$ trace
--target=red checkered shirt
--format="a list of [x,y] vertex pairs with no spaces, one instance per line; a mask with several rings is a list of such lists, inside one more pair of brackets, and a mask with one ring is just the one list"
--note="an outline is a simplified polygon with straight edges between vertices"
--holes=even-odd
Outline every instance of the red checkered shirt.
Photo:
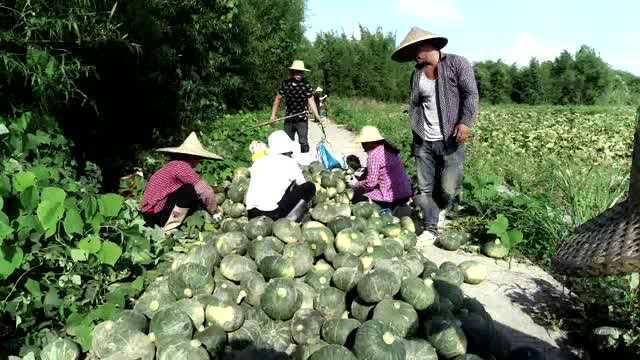
[[185,184],[192,184],[200,198],[210,212],[216,209],[215,195],[212,188],[203,180],[199,176],[188,162],[175,160],[177,161],[171,161],[151,176],[145,188],[144,194],[140,209],[143,213],[158,213],[164,208],[167,197]]

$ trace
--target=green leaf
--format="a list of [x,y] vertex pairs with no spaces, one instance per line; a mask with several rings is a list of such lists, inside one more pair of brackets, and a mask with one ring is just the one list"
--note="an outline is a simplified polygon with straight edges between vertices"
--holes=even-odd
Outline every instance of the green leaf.
[[86,219],[92,219],[95,215],[97,211],[97,201],[95,197],[93,196],[88,196],[83,199],[80,204],[80,207],[84,213],[85,220]]
[[630,276],[629,282],[630,290],[633,291],[637,289],[640,285],[640,273],[632,273]]
[[89,220],[88,223],[92,228],[95,232],[99,232],[102,225],[105,219],[104,218],[100,213],[97,213],[94,217]]
[[91,348],[92,337],[91,333],[92,327],[88,325],[81,325],[74,328],[73,331],[75,334],[76,340],[81,346],[83,352],[88,352]]
[[70,252],[71,258],[72,258],[74,262],[83,262],[88,260],[88,254],[85,250],[79,249],[71,249]]
[[45,311],[50,312],[54,310],[62,304],[62,300],[60,299],[57,291],[55,288],[51,288],[47,293],[45,296],[44,304],[45,308]]
[[519,243],[523,241],[523,233],[519,230],[514,229],[509,231],[508,230],[508,234],[510,241],[511,246],[514,247]]
[[118,245],[114,243],[109,241],[105,241],[97,255],[101,263],[113,266],[115,264],[122,254],[122,249]]
[[7,279],[22,263],[24,255],[23,250],[19,247],[12,248],[4,247],[0,247],[0,276],[5,279]]
[[1,211],[0,212],[0,246],[2,245],[4,240],[9,238],[13,233],[13,229],[12,228],[9,224],[7,216]]
[[32,296],[38,305],[38,307],[42,306],[41,297],[42,299],[43,294],[42,294],[39,282],[36,281],[32,279],[28,278],[25,283],[25,287],[29,292]]
[[66,209],[66,215],[64,221],[64,229],[68,235],[78,234],[82,234],[84,226],[84,223],[78,210],[74,206]]
[[15,174],[13,180],[13,188],[15,192],[21,192],[30,187],[31,186],[35,185],[36,181],[36,175],[31,172],[20,172]]
[[502,214],[498,214],[496,218],[492,223],[488,225],[488,229],[487,233],[490,234],[494,234],[499,236],[507,231],[509,224],[508,219]]
[[11,192],[11,182],[8,176],[4,174],[0,174],[0,194],[7,194]]
[[23,208],[30,211],[34,209],[38,206],[40,194],[36,186],[30,186],[20,194],[20,202]]
[[66,193],[62,189],[53,187],[48,187],[43,189],[41,196],[41,201],[36,211],[38,219],[40,223],[46,232],[46,236],[49,237],[55,232],[58,222],[62,219],[65,210],[64,205],[64,201],[66,197]]
[[116,217],[120,211],[124,202],[124,198],[122,196],[115,194],[104,194],[99,197],[98,202],[99,210],[102,215],[106,218]]
[[88,254],[97,254],[100,250],[102,246],[102,241],[96,236],[90,236],[86,238],[85,238],[80,241],[78,245],[79,249],[83,250]]
[[3,208],[4,202],[4,200],[0,195],[0,212]]

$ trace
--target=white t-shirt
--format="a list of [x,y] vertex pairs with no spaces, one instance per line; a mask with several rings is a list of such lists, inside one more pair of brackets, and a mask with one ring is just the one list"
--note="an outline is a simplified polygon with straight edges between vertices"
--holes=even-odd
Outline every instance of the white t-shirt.
[[420,93],[423,100],[422,105],[426,120],[424,125],[425,133],[425,141],[439,141],[443,140],[443,136],[441,132],[436,100],[436,81],[434,80],[428,79],[426,75],[422,74],[421,73],[419,87]]
[[278,207],[278,203],[282,198],[293,181],[300,185],[306,182],[303,173],[296,160],[281,154],[269,154],[256,161],[250,169],[251,177],[250,183],[245,198],[245,205],[248,210],[255,208],[262,211],[270,211],[274,210]]

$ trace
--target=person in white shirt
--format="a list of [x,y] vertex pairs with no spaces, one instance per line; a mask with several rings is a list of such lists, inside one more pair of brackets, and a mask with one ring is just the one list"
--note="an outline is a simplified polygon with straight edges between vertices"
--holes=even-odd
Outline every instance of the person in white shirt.
[[295,144],[284,131],[279,130],[272,133],[268,138],[269,149],[267,155],[262,157],[255,161],[250,169],[251,178],[245,199],[249,219],[261,216],[267,216],[274,220],[285,217],[294,221],[300,221],[306,210],[308,204],[315,195],[315,185],[304,178],[302,171],[297,162],[291,157]]

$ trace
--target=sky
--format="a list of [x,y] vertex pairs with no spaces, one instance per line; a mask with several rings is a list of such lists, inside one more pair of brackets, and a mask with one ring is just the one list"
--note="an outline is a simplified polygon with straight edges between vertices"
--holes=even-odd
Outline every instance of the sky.
[[307,37],[312,41],[319,32],[335,31],[359,37],[359,24],[373,31],[378,28],[396,35],[397,44],[403,39],[413,25],[449,38],[449,44],[444,51],[465,56],[471,61],[494,60],[500,59],[509,64],[526,65],[533,56],[542,61],[554,59],[563,49],[574,53],[584,44],[595,49],[605,61],[614,68],[640,75],[640,0],[611,0],[605,1],[583,0],[358,0],[307,0],[307,6],[305,23]]

